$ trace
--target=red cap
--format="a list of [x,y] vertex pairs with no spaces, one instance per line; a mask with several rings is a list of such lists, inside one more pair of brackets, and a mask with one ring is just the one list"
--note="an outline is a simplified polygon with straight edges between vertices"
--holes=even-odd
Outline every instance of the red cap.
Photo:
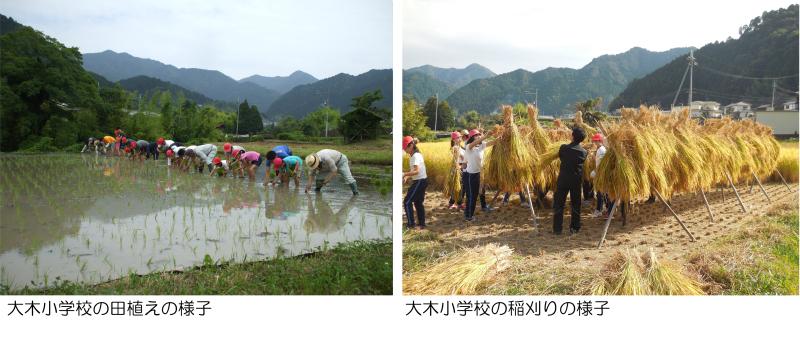
[[402,140],[402,149],[405,150],[410,143],[413,142],[413,138],[410,136],[404,136]]
[[468,134],[468,138],[471,138],[475,136],[475,135],[479,135],[481,133],[476,129],[472,129],[474,130],[470,130]]
[[156,142],[157,142],[158,145],[162,145],[166,142],[165,141],[163,137],[159,137]]
[[126,153],[130,153],[131,152],[131,148],[130,147],[126,147],[125,150]]
[[593,135],[591,140],[594,141],[603,141],[603,137],[601,133],[597,133]]
[[238,151],[234,152],[233,157],[238,159],[238,158],[243,152],[243,150],[236,150]]
[[219,157],[215,157],[212,161],[213,164],[216,165],[221,165],[221,159]]
[[130,147],[135,148],[137,145],[138,144],[134,141],[131,141],[130,143]]
[[174,154],[173,150],[169,149],[166,151],[166,155],[169,157],[172,157]]
[[223,147],[223,151],[227,153],[230,153],[232,149],[232,145],[229,143],[224,143]]
[[279,168],[283,165],[283,161],[281,158],[277,157],[273,159],[272,164],[276,170]]
[[451,132],[451,140],[455,140],[459,138],[461,137],[459,136],[461,136],[459,132],[455,131]]
[[123,136],[121,139],[122,143],[126,143],[127,142],[127,138]]

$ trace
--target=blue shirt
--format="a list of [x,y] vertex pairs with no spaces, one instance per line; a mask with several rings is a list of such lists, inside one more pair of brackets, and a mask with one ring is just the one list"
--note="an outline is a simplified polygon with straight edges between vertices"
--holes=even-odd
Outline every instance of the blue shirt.
[[[276,157],[283,159],[287,157],[292,155],[292,152],[290,148],[286,145],[281,145],[273,148],[272,151],[276,152]],[[271,166],[271,161],[267,161],[267,166]]]

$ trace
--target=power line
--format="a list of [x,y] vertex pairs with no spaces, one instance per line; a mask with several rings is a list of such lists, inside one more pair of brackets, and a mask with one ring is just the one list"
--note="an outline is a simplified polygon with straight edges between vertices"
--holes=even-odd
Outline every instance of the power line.
[[704,66],[698,66],[699,68],[724,76],[733,78],[753,80],[773,80],[782,79],[797,78],[799,75],[792,75],[773,77],[758,77],[746,76],[735,74],[720,71]]

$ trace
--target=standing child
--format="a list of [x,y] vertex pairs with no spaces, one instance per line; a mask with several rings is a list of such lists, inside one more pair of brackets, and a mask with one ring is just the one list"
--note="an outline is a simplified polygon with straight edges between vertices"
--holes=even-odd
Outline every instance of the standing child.
[[[421,230],[425,228],[425,218],[424,201],[426,189],[428,184],[424,159],[417,147],[417,143],[411,136],[405,136],[402,142],[402,148],[406,153],[410,155],[409,162],[410,171],[403,173],[403,182],[405,183],[410,178],[412,183],[408,190],[403,203],[405,212],[407,216],[407,227]],[[416,207],[417,217],[419,221],[419,226],[415,226],[414,211]]]
[[[595,170],[591,170],[590,177],[592,180],[595,178],[597,169],[605,154],[607,150],[603,143],[604,139],[602,133],[596,133],[592,138],[592,143],[596,149],[595,158]],[[596,208],[591,217],[598,217],[604,214],[603,210],[603,206],[606,205],[610,207],[610,199],[609,201],[607,193],[601,193],[598,191],[595,192],[596,204]]]
[[[467,204],[465,210],[465,221],[470,222],[474,220],[474,214],[477,200],[481,191],[481,171],[483,155],[483,151],[494,143],[483,143],[485,137],[476,129],[469,131],[469,138],[465,150],[465,159],[467,163],[465,185],[467,197]],[[485,204],[485,199],[482,199],[482,204]],[[484,210],[489,208],[484,206]]]

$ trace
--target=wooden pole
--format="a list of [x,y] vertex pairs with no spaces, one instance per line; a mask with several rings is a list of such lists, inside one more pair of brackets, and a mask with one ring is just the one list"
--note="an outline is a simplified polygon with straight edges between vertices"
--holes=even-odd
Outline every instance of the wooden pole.
[[694,236],[692,234],[676,213],[674,211],[666,202],[661,195],[657,190],[654,190],[654,191],[659,199],[660,200],[664,203],[683,229],[689,236],[690,237],[690,241],[694,242],[695,240]]
[[598,244],[598,249],[600,249],[605,240],[607,233],[609,227],[614,213],[616,209],[616,208],[621,201],[622,200],[615,200],[614,204],[613,204],[611,209],[609,212],[608,217],[604,225],[602,236]]
[[714,217],[707,199],[705,194],[702,188],[701,187],[700,192],[701,194],[708,212],[711,222],[715,222]]
[[494,207],[494,203],[495,203],[498,197],[501,192],[499,189],[498,189],[495,194],[490,203],[489,204],[490,207]]
[[791,188],[788,184],[782,175],[779,170],[776,169],[775,171],[781,179],[783,183],[791,193],[792,190]]
[[526,190],[528,198],[529,207],[532,215],[533,221],[533,227],[536,228],[537,226],[537,222],[535,213],[531,196],[530,192],[529,187],[528,185],[525,185]]
[[748,213],[747,212],[746,208],[741,199],[729,173],[727,172],[726,171],[726,176],[730,184],[734,191],[740,205],[744,213]]
[[771,200],[764,188],[757,176],[753,171],[752,173],[754,178],[761,190],[763,194],[764,194],[768,201],[768,203],[771,203]]

